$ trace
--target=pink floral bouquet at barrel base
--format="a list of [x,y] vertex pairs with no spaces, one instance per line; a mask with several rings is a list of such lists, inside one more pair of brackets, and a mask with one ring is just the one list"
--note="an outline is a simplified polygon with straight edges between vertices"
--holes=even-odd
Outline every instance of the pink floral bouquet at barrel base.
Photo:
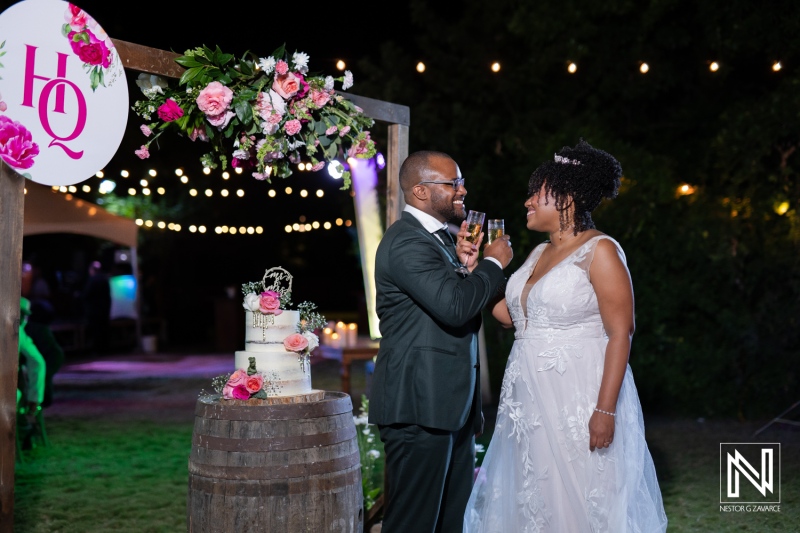
[[[292,164],[309,163],[312,171],[320,170],[326,163],[341,157],[371,158],[377,153],[368,128],[375,124],[361,109],[336,91],[338,82],[343,91],[353,86],[353,75],[348,71],[339,77],[310,74],[308,68],[309,55],[295,51],[290,57],[283,45],[265,58],[248,52],[239,60],[230,54],[203,46],[187,51],[175,61],[186,69],[175,88],[157,76],[141,74],[137,83],[147,99],[135,102],[133,110],[148,123],[140,128],[148,139],[135,154],[143,159],[149,157],[149,145],[166,130],[174,130],[194,141],[198,139],[210,143],[213,150],[202,156],[201,163],[206,167],[217,168],[219,162],[223,170],[229,165],[249,171],[254,178],[270,182],[272,177],[286,178],[292,174]],[[350,187],[350,174],[340,163],[344,190]]]

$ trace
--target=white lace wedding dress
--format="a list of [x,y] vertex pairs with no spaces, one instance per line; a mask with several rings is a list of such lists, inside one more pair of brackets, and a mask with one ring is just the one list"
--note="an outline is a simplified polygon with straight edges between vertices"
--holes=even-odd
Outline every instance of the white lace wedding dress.
[[464,531],[494,533],[551,532],[577,533],[590,532],[665,532],[667,521],[652,459],[645,441],[642,413],[630,366],[624,377],[617,406],[614,438],[611,447],[590,452],[588,423],[594,409],[602,376],[607,338],[601,320],[596,296],[589,279],[589,268],[598,240],[606,238],[615,243],[624,261],[624,254],[615,240],[602,234],[589,240],[535,283],[522,304],[526,281],[547,244],[539,245],[507,284],[506,298],[515,329],[515,339],[503,380],[495,429],[466,509]]

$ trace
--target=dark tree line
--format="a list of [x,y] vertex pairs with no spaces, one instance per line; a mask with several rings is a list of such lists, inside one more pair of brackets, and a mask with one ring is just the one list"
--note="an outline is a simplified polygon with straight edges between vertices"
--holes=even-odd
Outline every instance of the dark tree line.
[[[361,62],[360,94],[411,106],[411,149],[440,149],[456,157],[467,180],[468,206],[505,219],[516,250],[510,273],[545,236],[526,232],[523,205],[530,172],[562,146],[576,144],[580,137],[618,157],[625,177],[619,197],[595,211],[597,228],[617,238],[625,249],[636,293],[637,325],[631,361],[642,401],[650,412],[751,417],[775,415],[799,398],[800,237],[798,159],[800,140],[800,40],[796,39],[800,5],[787,1],[758,5],[749,2],[633,1],[592,2],[587,0],[541,2],[465,0],[456,10],[431,1],[413,0],[413,24],[402,42],[382,44],[381,60]],[[493,326],[487,319],[493,387],[496,395],[513,335]],[[694,193],[680,196],[677,189],[687,183]],[[413,69],[420,59],[427,65],[423,75]],[[496,60],[502,65],[496,74],[488,66]],[[642,60],[651,67],[645,75],[639,71]],[[572,60],[578,67],[573,75],[566,70]],[[719,62],[719,71],[710,71],[711,60]],[[776,72],[771,65],[779,60],[784,68]]]

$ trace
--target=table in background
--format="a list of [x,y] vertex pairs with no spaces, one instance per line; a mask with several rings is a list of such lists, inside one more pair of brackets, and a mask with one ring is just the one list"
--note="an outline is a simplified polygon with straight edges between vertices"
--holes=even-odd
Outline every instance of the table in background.
[[349,395],[350,393],[350,370],[352,362],[362,360],[366,361],[371,360],[377,355],[379,346],[379,341],[374,341],[368,338],[359,338],[355,344],[347,347],[342,348],[341,373],[341,390]]

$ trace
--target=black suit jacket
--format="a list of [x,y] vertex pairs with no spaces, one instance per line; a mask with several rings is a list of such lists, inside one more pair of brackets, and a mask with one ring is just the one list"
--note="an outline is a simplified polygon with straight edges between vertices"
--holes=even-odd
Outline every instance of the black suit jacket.
[[481,430],[481,403],[477,336],[481,323],[481,311],[493,296],[504,290],[505,280],[502,269],[492,261],[482,260],[470,275],[463,277],[454,270],[458,266],[451,247],[451,254],[411,213],[403,212],[401,218],[387,230],[377,250],[375,272],[377,294],[376,307],[382,336],[371,387],[369,417],[371,423],[384,425],[406,423],[456,432],[467,423],[471,412],[476,432]]

